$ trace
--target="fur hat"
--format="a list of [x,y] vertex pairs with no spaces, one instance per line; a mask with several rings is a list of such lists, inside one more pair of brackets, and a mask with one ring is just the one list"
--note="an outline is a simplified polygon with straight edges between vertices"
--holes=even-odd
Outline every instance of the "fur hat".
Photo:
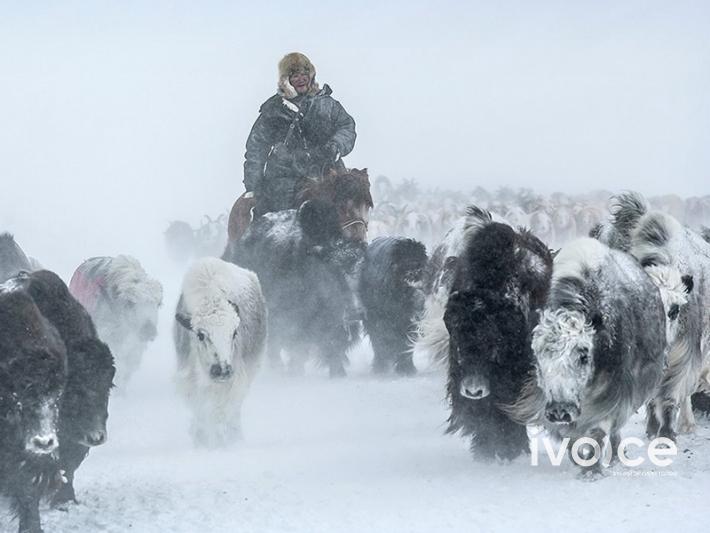
[[290,99],[297,96],[297,92],[291,84],[289,80],[290,76],[301,71],[306,72],[310,77],[310,83],[307,95],[311,95],[316,94],[319,90],[319,86],[315,80],[316,71],[315,67],[305,54],[294,52],[286,55],[279,61],[278,68],[279,76],[278,89],[278,93],[285,98]]

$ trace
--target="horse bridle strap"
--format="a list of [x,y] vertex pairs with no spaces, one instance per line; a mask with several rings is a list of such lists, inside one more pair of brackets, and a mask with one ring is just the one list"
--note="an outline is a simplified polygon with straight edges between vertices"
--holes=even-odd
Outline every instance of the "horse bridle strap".
[[340,227],[344,230],[350,227],[355,225],[362,224],[365,228],[366,229],[368,228],[368,224],[364,219],[360,218],[356,218],[348,220]]

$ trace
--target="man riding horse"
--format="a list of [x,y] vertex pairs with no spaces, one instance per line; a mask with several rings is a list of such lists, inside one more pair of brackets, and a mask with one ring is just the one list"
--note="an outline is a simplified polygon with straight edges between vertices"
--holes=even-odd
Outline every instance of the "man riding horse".
[[345,167],[341,158],[352,151],[356,139],[355,122],[339,102],[332,98],[332,91],[327,84],[321,89],[315,79],[315,67],[305,55],[298,53],[289,53],[278,63],[279,77],[277,94],[268,99],[260,108],[260,113],[252,128],[247,141],[244,168],[244,183],[250,203],[254,205],[254,216],[286,209],[297,208],[297,192],[307,178],[321,177],[330,172],[345,172]]

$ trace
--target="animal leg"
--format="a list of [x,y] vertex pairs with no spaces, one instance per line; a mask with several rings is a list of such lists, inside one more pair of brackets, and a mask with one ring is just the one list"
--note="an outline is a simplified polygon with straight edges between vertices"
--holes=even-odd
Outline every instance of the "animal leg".
[[[584,460],[590,460],[598,453],[597,460],[588,466],[581,466],[580,478],[588,480],[594,480],[598,478],[602,475],[602,461],[603,461],[605,438],[607,434],[602,428],[596,428],[590,432],[589,437],[597,443],[597,447],[591,444],[584,444],[579,447],[578,452],[578,456]],[[572,452],[573,447],[571,447],[569,453],[574,463],[575,458]]]
[[678,424],[678,432],[685,434],[692,433],[696,430],[695,420],[692,408],[691,396],[687,396],[681,405],[680,410]]
[[39,492],[29,479],[24,481],[23,485],[15,495],[15,504],[18,512],[19,524],[19,533],[43,533],[41,526],[39,511]]
[[658,433],[659,437],[667,438],[675,442],[677,437],[675,427],[678,416],[679,405],[673,398],[665,399],[662,405],[661,422],[661,426]]
[[646,408],[646,416],[647,420],[646,427],[646,434],[649,439],[654,439],[658,434],[660,427],[660,423],[657,412],[656,402],[652,400],[647,403]]

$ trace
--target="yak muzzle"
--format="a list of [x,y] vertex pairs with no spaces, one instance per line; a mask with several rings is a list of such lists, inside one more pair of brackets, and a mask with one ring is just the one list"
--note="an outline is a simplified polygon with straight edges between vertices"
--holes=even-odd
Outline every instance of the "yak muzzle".
[[491,393],[487,379],[476,376],[467,376],[461,381],[459,394],[464,397],[473,400],[479,400],[486,397]]
[[51,433],[49,434],[33,436],[27,443],[25,448],[28,452],[40,455],[44,455],[52,453],[58,446],[58,441],[56,433]]
[[566,403],[555,402],[547,404],[545,411],[545,416],[548,422],[562,425],[574,423],[577,419],[579,417],[580,411],[579,407],[571,403]]
[[214,363],[210,368],[210,376],[213,380],[218,381],[225,381],[231,378],[234,373],[233,368],[231,364],[225,364],[225,365]]
[[107,440],[107,432],[104,430],[99,430],[90,432],[85,435],[83,444],[89,447],[93,447],[103,445]]

